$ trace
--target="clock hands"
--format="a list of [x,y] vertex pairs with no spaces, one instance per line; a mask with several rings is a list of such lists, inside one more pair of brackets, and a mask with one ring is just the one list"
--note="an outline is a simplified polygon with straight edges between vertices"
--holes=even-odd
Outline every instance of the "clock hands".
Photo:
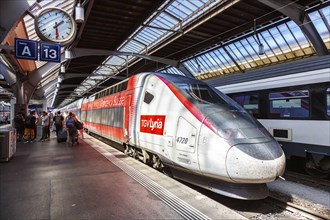
[[63,23],[65,22],[63,20],[58,23],[56,21],[55,24],[53,27],[54,28],[56,32],[55,34],[56,40],[59,36],[58,29],[58,26],[62,24]]
[[53,26],[54,30],[56,28],[60,25],[64,23],[63,19],[62,21],[58,22],[60,23],[55,22],[55,25]]

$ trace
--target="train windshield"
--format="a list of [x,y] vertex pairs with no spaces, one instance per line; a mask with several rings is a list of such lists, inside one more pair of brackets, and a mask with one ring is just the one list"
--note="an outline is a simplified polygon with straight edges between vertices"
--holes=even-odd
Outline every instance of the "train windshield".
[[203,84],[192,84],[182,83],[178,83],[177,85],[180,89],[184,91],[188,94],[196,101],[202,104],[211,104],[209,103],[218,104],[227,104],[227,102],[223,99],[208,86]]

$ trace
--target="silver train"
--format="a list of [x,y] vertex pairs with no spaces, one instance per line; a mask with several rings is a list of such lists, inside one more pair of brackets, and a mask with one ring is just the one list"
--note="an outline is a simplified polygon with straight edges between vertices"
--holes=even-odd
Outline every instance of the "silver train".
[[135,75],[124,81],[101,91],[85,99],[79,100],[61,111],[75,111],[84,123],[87,130],[122,145],[126,154],[136,158],[153,167],[163,171],[175,178],[191,183],[223,195],[240,199],[252,200],[265,198],[268,194],[268,189],[266,183],[273,181],[283,174],[285,169],[285,156],[279,144],[260,123],[239,105],[227,96],[203,82],[198,80],[177,75],[160,73],[143,73]]
[[265,71],[256,71],[252,73],[238,75],[234,77],[212,80],[207,82],[229,96],[242,106],[262,124],[275,138],[282,146],[289,164],[300,164],[300,169],[315,177],[324,178],[329,177],[330,171],[330,71],[329,56],[322,59],[312,59],[308,61],[299,62],[295,65],[288,66],[284,65],[279,68],[270,69],[268,73]]

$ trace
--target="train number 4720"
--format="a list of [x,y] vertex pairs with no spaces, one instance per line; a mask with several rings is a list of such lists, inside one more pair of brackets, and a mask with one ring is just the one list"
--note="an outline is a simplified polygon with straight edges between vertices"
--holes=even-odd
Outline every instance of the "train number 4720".
[[188,138],[184,137],[177,137],[176,142],[182,144],[187,144],[188,142]]

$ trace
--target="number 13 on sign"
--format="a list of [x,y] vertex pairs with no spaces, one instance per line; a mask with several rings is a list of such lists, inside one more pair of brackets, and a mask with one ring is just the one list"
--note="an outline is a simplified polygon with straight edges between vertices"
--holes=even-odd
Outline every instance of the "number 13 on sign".
[[41,42],[40,45],[40,61],[56,62],[60,62],[61,60],[61,45],[59,44],[53,44]]

